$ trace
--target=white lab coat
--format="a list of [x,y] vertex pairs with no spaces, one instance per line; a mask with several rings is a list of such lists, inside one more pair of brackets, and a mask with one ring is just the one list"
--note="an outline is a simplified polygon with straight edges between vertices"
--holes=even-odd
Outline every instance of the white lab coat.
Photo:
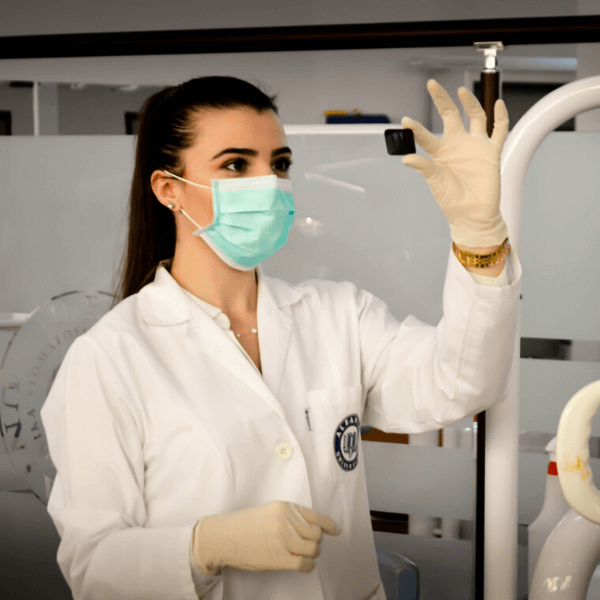
[[61,537],[58,562],[77,600],[196,600],[188,555],[193,526],[202,516],[224,513],[279,500],[300,504],[332,517],[344,530],[338,538],[324,534],[315,569],[309,574],[286,571],[258,573],[228,568],[207,584],[205,599],[219,600],[385,600],[374,548],[360,436],[360,425],[371,425],[387,432],[412,433],[436,429],[486,409],[505,398],[517,322],[521,266],[512,250],[506,261],[512,273],[510,285],[491,287],[477,284],[450,251],[443,295],[444,316],[435,328],[409,316],[400,324],[381,300],[349,283],[313,280],[293,286],[259,272],[258,326],[262,376],[235,342],[160,266],[153,282],[118,305],[71,345],[41,412],[52,460],[58,472],[47,507]]

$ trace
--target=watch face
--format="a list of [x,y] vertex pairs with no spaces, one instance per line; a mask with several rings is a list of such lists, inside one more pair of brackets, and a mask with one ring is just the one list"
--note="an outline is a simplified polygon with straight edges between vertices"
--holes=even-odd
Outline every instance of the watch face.
[[0,358],[0,432],[7,451],[17,472],[26,482],[41,501],[46,505],[56,472],[48,453],[48,448],[40,414],[40,410],[49,392],[67,350],[74,340],[89,329],[109,310],[114,296],[100,291],[88,292],[68,292],[45,302],[32,312],[11,340],[4,356]]

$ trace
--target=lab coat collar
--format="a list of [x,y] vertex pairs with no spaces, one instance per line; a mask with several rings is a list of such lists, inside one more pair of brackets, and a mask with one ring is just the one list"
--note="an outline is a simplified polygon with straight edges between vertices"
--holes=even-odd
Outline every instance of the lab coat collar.
[[191,311],[190,302],[183,289],[177,283],[166,269],[163,261],[157,269],[154,280],[142,288],[137,294],[141,317],[145,323],[152,325],[176,325],[190,320]]
[[259,297],[263,294],[270,303],[280,309],[293,305],[300,300],[303,294],[301,291],[284,281],[279,279],[272,278],[265,275],[262,265],[257,265],[258,293]]
[[[179,324],[191,320],[192,305],[183,288],[176,282],[167,269],[170,261],[166,260],[161,262],[157,269],[154,281],[143,288],[138,294],[138,300],[142,318],[146,324],[165,326]],[[257,268],[258,278],[258,293],[259,301],[265,300],[279,309],[283,309],[299,301],[302,296],[302,292],[284,281],[266,276],[260,264]]]
[[161,264],[158,268],[153,282],[145,286],[138,294],[138,299],[141,317],[147,324],[161,326],[181,324],[190,321],[187,335],[193,335],[198,348],[210,356],[246,385],[271,406],[281,418],[285,419],[282,407],[277,399],[293,325],[293,319],[291,305],[301,299],[303,293],[283,281],[265,276],[262,269],[258,266],[258,287],[257,318],[261,351],[262,377],[241,353],[224,343],[221,336],[226,335],[210,315],[188,297],[184,290],[170,274],[165,265]]

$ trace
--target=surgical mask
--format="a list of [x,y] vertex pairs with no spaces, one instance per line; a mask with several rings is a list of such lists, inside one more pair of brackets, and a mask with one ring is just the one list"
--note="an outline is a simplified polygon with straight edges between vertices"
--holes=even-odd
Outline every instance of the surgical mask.
[[212,187],[194,183],[165,171],[168,175],[195,186],[212,189],[213,209],[214,216],[211,224],[205,227],[199,226],[182,208],[182,212],[198,229],[192,234],[201,237],[226,264],[240,271],[249,271],[274,254],[287,242],[288,232],[294,220],[295,209],[290,179],[280,179],[275,175],[211,180]]

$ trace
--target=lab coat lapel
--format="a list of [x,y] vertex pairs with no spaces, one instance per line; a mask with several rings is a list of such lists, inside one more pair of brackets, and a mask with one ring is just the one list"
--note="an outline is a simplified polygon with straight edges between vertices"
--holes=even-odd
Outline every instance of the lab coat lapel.
[[302,294],[283,281],[266,277],[260,265],[258,271],[259,287],[257,313],[260,354],[263,379],[273,394],[277,397],[284,369],[285,361],[292,333],[293,319],[291,305],[300,299]]
[[259,396],[269,403],[279,414],[283,415],[279,406],[273,397],[260,374],[248,360],[227,333],[199,306],[194,304],[192,308],[192,321],[191,326],[195,342],[201,350],[226,369],[235,377],[241,381]]

